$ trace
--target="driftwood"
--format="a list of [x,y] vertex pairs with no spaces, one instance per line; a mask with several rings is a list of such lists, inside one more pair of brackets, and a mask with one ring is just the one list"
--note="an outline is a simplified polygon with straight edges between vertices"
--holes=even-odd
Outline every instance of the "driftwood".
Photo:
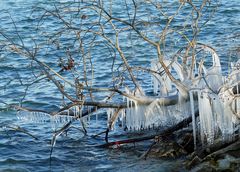
[[240,151],[240,140],[238,139],[237,139],[230,142],[226,142],[224,143],[220,142],[216,144],[209,146],[207,146],[193,153],[190,158],[190,162],[186,164],[186,168],[191,169],[198,165],[199,165],[202,163],[210,161],[213,159],[215,160],[224,158],[225,155],[229,153],[234,153],[236,157],[239,157]]
[[[207,156],[203,158],[203,161],[209,160],[210,158],[214,158],[220,155],[224,155],[225,153],[233,151],[235,152],[240,151],[240,140],[235,140],[237,141],[234,141],[228,144],[223,144],[221,148],[222,149],[216,150],[218,151],[212,152],[213,153],[207,155]],[[239,155],[239,152],[238,153]]]
[[236,140],[234,140],[230,142],[225,142],[219,141],[219,142],[212,145],[206,146],[200,149],[195,151],[195,155],[202,159],[204,159],[208,156],[212,154],[213,154],[213,153],[228,147],[229,146],[233,144],[236,144],[238,142],[240,142],[240,141]]
[[[192,117],[190,116],[177,124],[173,126],[161,131],[158,133],[148,136],[135,138],[123,140],[121,140],[110,142],[104,143],[106,144],[99,145],[96,147],[105,148],[109,147],[111,146],[124,144],[140,142],[142,141],[154,139],[154,138],[159,137],[165,136],[169,135],[178,130],[188,126],[192,121]],[[197,111],[195,114],[196,118],[199,115]]]

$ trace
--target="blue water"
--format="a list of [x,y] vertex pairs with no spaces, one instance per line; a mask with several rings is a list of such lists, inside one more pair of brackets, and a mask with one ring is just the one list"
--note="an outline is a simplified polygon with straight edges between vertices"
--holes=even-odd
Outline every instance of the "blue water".
[[[59,137],[53,151],[52,157],[50,162],[50,145],[53,130],[51,123],[28,123],[18,120],[16,116],[16,111],[7,108],[2,103],[0,106],[0,171],[115,171],[184,171],[181,158],[177,159],[167,160],[150,157],[145,160],[139,158],[142,152],[148,148],[149,142],[142,144],[130,145],[126,147],[111,149],[102,149],[94,146],[105,142],[103,137],[93,138],[90,136],[102,131],[106,128],[106,124],[104,120],[107,114],[103,111],[100,112],[98,121],[93,117],[88,127],[88,135],[86,136],[81,132],[73,128],[67,134]],[[73,33],[67,32],[63,32],[58,41],[62,44],[60,49],[46,44],[41,44],[46,42],[45,34],[51,34],[59,30],[62,25],[54,20],[47,19],[42,22],[40,31],[35,29],[38,23],[36,19],[43,13],[35,7],[43,7],[48,9],[52,9],[61,2],[33,0],[0,0],[0,31],[5,33],[13,40],[20,43],[13,21],[15,22],[18,32],[24,40],[27,47],[32,47],[33,43],[32,39],[42,46],[37,57],[56,70],[59,69],[57,63],[59,57],[66,57],[66,51],[68,48],[77,60],[79,71],[74,75],[82,79],[82,66],[81,59],[76,52],[79,45],[72,40]],[[22,98],[25,94],[25,86],[21,85],[22,81],[25,85],[34,81],[34,76],[31,67],[33,65],[35,74],[40,74],[36,64],[32,64],[31,61],[12,53],[0,52],[0,100],[9,103],[17,103],[22,102],[24,106],[42,109],[49,111],[57,109],[62,97],[53,84],[45,80],[29,86],[26,97]],[[239,55],[240,15],[240,0],[234,0],[232,1],[221,1],[215,13],[210,21],[203,27],[198,39],[199,41],[210,45],[215,48],[222,61],[224,72],[228,71],[230,61],[236,61],[240,59]],[[150,66],[150,60],[156,57],[156,52],[150,46],[136,38],[134,34],[123,35],[120,38],[124,50],[131,65],[144,66]],[[103,44],[99,43],[92,47],[92,55],[94,74],[94,85],[104,87],[112,85],[111,78],[112,59],[111,54]],[[138,16],[143,20],[147,20],[155,14],[151,6],[143,6],[139,5],[140,12]],[[123,2],[119,1],[114,6],[112,11],[115,16],[126,17],[126,13],[123,13]],[[38,141],[25,134],[14,131],[5,126],[14,126],[18,125],[25,129],[38,138]],[[150,79],[146,76],[139,73],[139,79],[145,89],[149,88]],[[184,13],[174,23],[175,27],[181,27]],[[96,94],[96,100],[101,100],[107,93]],[[88,19],[95,20],[96,16],[93,14],[87,14]],[[171,44],[171,37],[169,41],[171,48],[166,48],[166,53],[176,46]],[[90,62],[87,61],[89,72],[87,76],[91,78]],[[62,74],[71,81],[72,77],[69,73]],[[174,12],[174,4],[178,2],[169,2],[173,8],[168,13]],[[152,19],[158,23],[160,18],[156,17]],[[74,126],[79,127],[80,122],[74,122]],[[118,66],[121,62],[117,59],[115,66]],[[121,132],[116,131],[115,133],[124,137]],[[75,21],[77,26],[81,21]],[[42,33],[41,29],[47,31]],[[65,1],[65,8],[68,3]],[[155,29],[158,26],[151,26]],[[120,97],[115,100],[120,101]],[[107,34],[111,35],[110,30]],[[155,35],[148,34],[152,37]],[[167,21],[161,20],[163,23]],[[161,3],[168,3],[164,1]],[[128,77],[125,73],[124,76]]]

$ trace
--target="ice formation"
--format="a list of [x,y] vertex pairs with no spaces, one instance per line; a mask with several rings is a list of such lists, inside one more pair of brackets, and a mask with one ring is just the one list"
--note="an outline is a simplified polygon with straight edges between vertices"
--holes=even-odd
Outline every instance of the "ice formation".
[[[137,131],[152,128],[164,128],[172,126],[180,122],[190,116],[192,116],[192,123],[195,149],[197,145],[197,140],[200,140],[202,144],[212,144],[219,138],[224,141],[231,141],[240,131],[240,60],[234,65],[233,63],[231,73],[227,76],[222,75],[220,60],[214,49],[200,43],[197,47],[211,54],[212,60],[212,65],[208,67],[204,65],[204,59],[196,61],[195,57],[187,57],[187,63],[183,65],[179,63],[176,59],[162,61],[167,67],[176,80],[172,80],[162,66],[160,62],[156,60],[152,61],[151,65],[152,75],[153,90],[154,96],[147,96],[140,87],[133,91],[126,87],[125,93],[129,96],[124,96],[124,100],[127,105],[127,109],[107,109],[108,129],[114,129],[117,121],[120,121],[122,127],[131,131]],[[78,106],[74,106],[64,111],[51,115],[41,112],[32,112],[18,111],[18,117],[23,120],[34,122],[44,122],[48,120],[52,121],[54,125],[65,123],[74,119],[80,119],[86,122],[90,119],[90,115],[82,118],[83,109]],[[199,117],[194,116],[198,110]],[[188,67],[189,64],[195,66]],[[178,83],[181,83],[184,88]],[[138,91],[139,89],[144,93]]]
[[[233,68],[233,71],[227,76],[223,76],[221,73],[221,69],[220,62],[217,55],[213,53],[213,65],[210,69],[205,72],[205,76],[201,80],[198,85],[198,87],[193,88],[192,94],[196,94],[198,100],[190,99],[191,102],[198,102],[199,116],[199,127],[193,122],[193,131],[195,143],[198,136],[196,134],[196,130],[200,131],[200,139],[203,144],[213,144],[217,139],[221,139],[223,141],[230,141],[234,139],[237,134],[239,134],[239,126],[240,120],[239,116],[240,110],[240,95],[238,90],[240,89],[240,72],[238,68]],[[195,121],[195,117],[193,114],[193,118]],[[240,61],[236,63],[236,67],[237,65]]]
[[188,101],[182,100],[178,100],[178,97],[176,96],[177,99],[175,100],[177,103],[172,105],[168,105],[166,106],[160,98],[157,98],[149,104],[144,104],[140,103],[135,100],[131,100],[130,98],[126,98],[127,100],[127,106],[128,108],[123,113],[119,119],[123,122],[123,126],[129,130],[139,130],[151,128],[164,127],[168,127],[178,123],[190,115],[191,115],[190,106],[190,102]]
[[[127,105],[126,110],[121,112],[122,113],[119,118],[124,128],[132,131],[153,128],[157,128],[161,127],[165,128],[174,125],[191,115],[190,103],[181,93],[177,88],[178,88],[164,71],[161,65],[158,61],[154,60],[151,65],[152,65],[151,70],[156,71],[153,75],[152,79],[153,85],[153,91],[156,96],[149,97],[141,94],[134,90],[132,91],[127,88],[125,91],[130,97],[125,98]],[[186,78],[184,75],[183,69],[179,63],[175,61],[165,60],[164,62],[166,66],[170,69],[168,70],[175,73],[180,81],[185,82]],[[131,98],[132,96],[136,99]],[[113,116],[109,115],[107,116]]]
[[[125,127],[126,127],[130,130],[139,130],[149,128],[173,126],[192,114],[192,122],[195,149],[197,144],[197,140],[200,140],[202,144],[213,144],[217,139],[221,139],[223,141],[232,141],[237,133],[239,135],[240,129],[239,125],[240,121],[240,60],[234,65],[231,73],[227,76],[222,75],[220,59],[213,48],[200,44],[197,46],[211,55],[212,59],[212,65],[207,67],[203,64],[205,59],[201,59],[198,65],[195,64],[193,71],[180,65],[177,61],[173,61],[165,60],[164,62],[171,73],[176,75],[175,77],[180,81],[185,84],[188,90],[188,97],[181,95],[181,92],[177,85],[173,82],[165,72],[158,61],[152,61],[152,70],[156,71],[153,75],[152,81],[153,85],[153,91],[155,95],[153,101],[149,103],[141,103],[136,99],[126,98],[128,109],[122,114],[120,119]],[[172,104],[164,104],[161,98],[169,98],[177,94],[177,101]],[[140,96],[143,100],[145,97],[137,94],[133,91],[127,90],[126,93],[136,97]],[[198,110],[200,116],[196,118],[195,114]]]
[[21,110],[17,112],[17,118],[22,121],[27,122],[40,123],[44,123],[50,121],[50,115],[46,113],[40,112],[32,112]]
[[33,111],[29,111],[22,109],[23,110],[18,110],[17,114],[17,118],[22,121],[27,122],[36,123],[40,123],[51,122],[52,124],[52,128],[56,129],[57,128],[63,124],[76,119],[81,118],[82,122],[87,123],[89,120],[88,116],[82,117],[82,108],[81,108],[78,106],[74,106],[70,108],[60,112],[52,114],[45,113],[43,112]]

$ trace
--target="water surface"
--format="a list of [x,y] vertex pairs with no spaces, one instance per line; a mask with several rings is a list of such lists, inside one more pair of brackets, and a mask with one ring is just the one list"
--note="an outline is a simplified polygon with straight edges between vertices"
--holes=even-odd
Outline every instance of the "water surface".
[[[69,131],[68,135],[63,135],[58,138],[56,145],[53,151],[51,162],[50,161],[50,144],[52,136],[53,126],[50,122],[42,124],[28,123],[18,120],[16,116],[16,111],[8,109],[1,105],[0,118],[1,127],[0,132],[0,171],[102,171],[184,171],[182,164],[182,159],[165,160],[156,158],[138,159],[142,151],[147,149],[149,142],[139,145],[113,149],[102,149],[94,146],[103,143],[103,137],[93,139],[90,136],[104,130],[106,127],[105,119],[106,115],[105,111],[101,111],[98,121],[93,118],[88,128],[89,132],[88,136],[84,136],[84,134],[73,128]],[[203,29],[198,39],[201,42],[207,43],[216,49],[223,63],[224,71],[227,72],[229,65],[228,61],[237,61],[239,58],[239,51],[234,51],[237,47],[239,50],[240,18],[240,5],[238,0],[231,1],[221,1],[217,10],[211,20]],[[34,7],[41,6],[52,8],[54,1],[18,0],[2,0],[0,3],[0,30],[6,31],[10,37],[17,40],[13,21],[15,21],[19,32],[27,39],[32,37],[36,34],[32,27],[33,18],[29,17]],[[0,51],[0,99],[10,103],[16,103],[22,100],[24,93],[24,87],[20,85],[18,80],[11,80],[18,77],[18,71],[26,80],[31,78],[32,74],[29,65],[29,61],[14,54],[7,55]],[[46,110],[57,109],[56,105],[61,101],[61,96],[51,83],[45,83],[41,82],[29,87],[29,93],[24,100],[24,104],[31,108],[39,107]],[[109,84],[111,80],[109,76],[111,72],[111,58],[103,55],[108,52],[100,45],[95,47],[94,61],[95,67],[95,82],[97,86],[105,86]],[[129,61],[136,65],[149,65],[150,60],[155,57],[153,49],[141,42],[136,42],[139,46],[134,50],[126,43],[125,51],[129,51]],[[59,51],[56,55],[54,51],[47,49],[42,60],[47,61],[49,65],[56,67],[54,62],[65,53]],[[25,128],[39,139],[35,140],[28,135],[10,130],[5,125],[13,126],[13,124]],[[53,21],[46,21],[44,27],[48,27],[48,30],[51,34],[58,26]],[[121,15],[121,2],[113,8],[116,10],[116,15]],[[142,77],[142,82],[144,87],[148,87],[150,79]],[[147,11],[142,11],[141,16],[143,19],[150,15]],[[65,42],[67,47],[71,45],[70,39],[62,38]],[[80,126],[80,122],[74,122],[75,126]],[[40,36],[37,41],[42,41]],[[180,26],[180,23],[175,24]],[[98,96],[103,98],[103,95]]]

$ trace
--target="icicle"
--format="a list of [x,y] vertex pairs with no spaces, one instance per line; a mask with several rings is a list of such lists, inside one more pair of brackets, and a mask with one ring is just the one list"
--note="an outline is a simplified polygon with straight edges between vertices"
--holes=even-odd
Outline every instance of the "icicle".
[[57,125],[56,116],[51,116],[51,120],[50,118],[52,130],[55,131],[57,127]]
[[[238,118],[239,120],[240,118],[240,99],[239,101],[240,97],[238,97],[235,99],[236,105],[236,114]],[[239,88],[238,86],[237,88]],[[237,91],[239,91],[238,89]]]
[[87,117],[88,116],[87,120],[88,118],[88,123],[90,123],[91,117],[90,118],[91,108],[89,107],[87,107],[88,113]]
[[74,117],[76,120],[77,116],[77,106],[75,106],[73,110],[74,112]]
[[111,118],[111,111],[110,107],[107,111],[107,121],[109,122]]
[[47,121],[47,118],[48,120],[50,115],[42,112],[36,112],[22,111],[18,111],[16,115],[18,119],[23,121],[26,122],[38,123],[42,123],[46,121]]
[[[98,122],[98,113],[95,114],[95,120],[97,124]],[[96,106],[96,110],[97,112],[97,108]]]
[[[155,93],[157,96],[159,88],[159,83],[157,79],[157,76],[154,74],[152,78],[152,83],[154,95]],[[157,67],[156,63],[157,65],[157,61],[152,61],[151,64],[151,69],[155,71],[158,71]]]
[[125,109],[122,109],[119,116],[119,119],[121,123],[122,128],[125,128],[125,121],[126,123],[125,118],[126,116]]
[[195,115],[194,104],[193,93],[195,92],[191,91],[189,92],[190,96],[191,109],[192,119],[192,123],[193,131],[194,145],[194,149],[195,151],[197,147],[195,146],[197,146],[196,143],[196,123],[195,119],[196,121]]
[[82,108],[80,111],[80,118],[82,118]]
[[[232,135],[234,131],[234,123],[233,119],[234,115],[232,111],[231,110],[231,96],[229,92],[228,91],[224,91],[219,93],[220,99],[216,99],[218,102],[216,107],[215,105],[215,111],[219,114],[218,117],[218,122],[219,128],[220,128],[222,132],[222,136],[223,140],[232,140]],[[218,111],[221,110],[222,110],[222,112]]]
[[68,108],[67,112],[67,116],[70,117],[70,112]]
[[201,135],[201,139],[203,144],[204,144],[205,137],[207,139],[207,143],[213,143],[215,134],[214,129],[214,120],[213,116],[212,109],[208,95],[208,91],[206,88],[205,90],[199,91],[198,95],[199,105],[199,110],[200,124],[201,132],[200,130]]
[[[113,122],[111,121],[115,111],[113,110],[115,109],[109,108],[107,111],[107,116],[108,120],[107,118],[107,124],[109,124]],[[108,127],[110,127],[109,125]]]
[[198,98],[199,108],[199,112],[200,126],[200,133],[202,144],[203,146],[204,144],[204,128],[202,123],[203,119],[203,114],[204,108],[202,104],[202,98],[201,93],[202,92],[198,91]]

